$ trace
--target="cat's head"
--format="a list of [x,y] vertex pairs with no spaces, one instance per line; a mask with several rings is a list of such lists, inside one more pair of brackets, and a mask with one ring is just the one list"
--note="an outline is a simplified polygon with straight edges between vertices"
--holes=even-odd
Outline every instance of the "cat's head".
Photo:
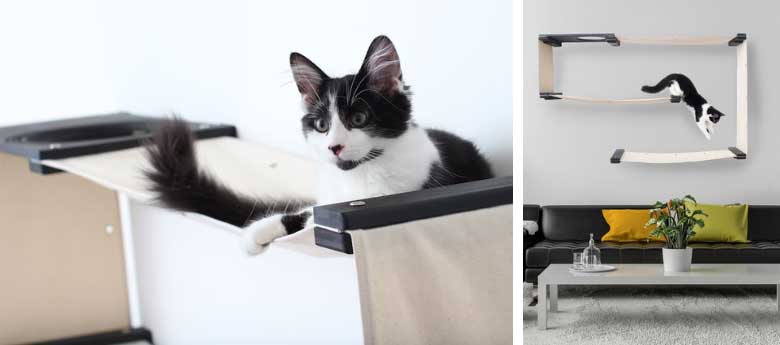
[[709,106],[706,112],[708,116],[710,121],[713,123],[718,123],[721,117],[725,116],[725,114],[724,114],[715,108],[711,106]]
[[390,39],[385,36],[379,36],[373,40],[357,73],[335,78],[330,77],[303,55],[296,53],[290,54],[290,63],[295,81],[302,98],[305,114],[302,119],[303,133],[307,142],[313,149],[317,157],[344,170],[350,170],[381,155],[394,138],[401,136],[411,124],[411,106],[408,88],[403,82],[398,53]]

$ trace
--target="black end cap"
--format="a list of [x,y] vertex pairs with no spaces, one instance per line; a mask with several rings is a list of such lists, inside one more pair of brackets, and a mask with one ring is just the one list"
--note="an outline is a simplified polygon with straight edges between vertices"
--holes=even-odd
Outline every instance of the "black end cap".
[[558,96],[562,96],[562,93],[558,92],[539,92],[540,98],[547,100],[557,100],[562,99]]
[[538,40],[548,45],[555,47],[560,47],[562,44],[562,42],[548,35],[539,35]]
[[621,44],[618,38],[613,34],[609,34],[605,36],[605,41],[609,44],[613,46],[619,47]]
[[38,162],[31,160],[30,159],[29,164],[30,171],[43,175],[47,175],[51,174],[60,173],[64,171],[62,170],[44,165]]
[[728,149],[736,156],[733,158],[743,160],[747,157],[746,153],[735,147],[729,147]]
[[315,239],[315,244],[322,247],[348,254],[353,254],[353,250],[351,236],[346,232],[337,232],[319,227],[315,227],[314,231]]
[[672,103],[680,103],[682,99],[682,97],[681,96],[671,96],[670,101]]
[[746,34],[744,33],[738,33],[735,37],[728,42],[728,45],[731,46],[737,46],[743,43],[747,38]]
[[613,164],[617,164],[621,163],[621,160],[623,155],[625,151],[624,149],[616,149],[613,154],[610,160],[611,163]]

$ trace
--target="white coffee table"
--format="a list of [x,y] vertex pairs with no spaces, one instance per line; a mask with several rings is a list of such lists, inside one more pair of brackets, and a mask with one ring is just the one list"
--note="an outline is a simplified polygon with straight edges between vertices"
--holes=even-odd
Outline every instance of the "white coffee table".
[[[543,330],[547,328],[547,311],[549,307],[550,312],[557,312],[558,285],[777,285],[778,311],[780,311],[780,264],[693,264],[691,272],[679,273],[665,273],[662,264],[618,264],[615,271],[600,273],[569,273],[570,264],[551,264],[538,277],[538,302],[537,306],[538,324],[539,329]],[[548,304],[548,287],[549,289],[549,306]]]

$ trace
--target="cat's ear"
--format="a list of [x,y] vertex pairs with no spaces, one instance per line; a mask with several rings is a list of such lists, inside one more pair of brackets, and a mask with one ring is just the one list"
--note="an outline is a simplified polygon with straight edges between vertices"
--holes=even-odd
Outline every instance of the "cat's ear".
[[325,73],[306,57],[296,52],[290,54],[290,64],[295,81],[298,89],[301,94],[303,101],[310,105],[316,103],[320,98],[319,92],[322,84],[328,77]]
[[370,45],[359,74],[366,77],[368,87],[379,92],[389,94],[402,90],[403,86],[399,57],[395,47],[390,39],[383,35],[375,38]]

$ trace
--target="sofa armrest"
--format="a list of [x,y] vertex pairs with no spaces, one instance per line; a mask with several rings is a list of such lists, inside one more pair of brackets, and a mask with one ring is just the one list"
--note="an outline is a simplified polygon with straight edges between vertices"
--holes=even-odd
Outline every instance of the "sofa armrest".
[[[526,250],[532,247],[537,243],[544,239],[543,233],[541,228],[542,222],[541,223],[542,214],[540,205],[532,204],[523,204],[523,220],[535,221],[537,224],[537,230],[533,235],[529,234],[527,230],[523,227],[523,250],[522,254],[525,259],[525,257]],[[525,260],[523,260],[523,274],[524,280],[526,275],[525,272],[527,268]]]
[[541,206],[534,204],[523,204],[523,221],[532,221],[536,222],[537,227],[534,234],[529,234],[525,227],[523,229],[524,251],[532,246],[538,242],[544,239],[543,233],[541,227],[541,219],[542,215],[541,210]]
[[443,216],[497,206],[512,204],[512,177],[508,176],[447,186],[354,201],[314,207],[315,243],[320,246],[350,254],[352,253],[351,239],[347,230],[367,230],[417,220]]
[[523,249],[524,251],[531,247],[537,242],[535,236],[531,235],[526,229],[523,229]]

